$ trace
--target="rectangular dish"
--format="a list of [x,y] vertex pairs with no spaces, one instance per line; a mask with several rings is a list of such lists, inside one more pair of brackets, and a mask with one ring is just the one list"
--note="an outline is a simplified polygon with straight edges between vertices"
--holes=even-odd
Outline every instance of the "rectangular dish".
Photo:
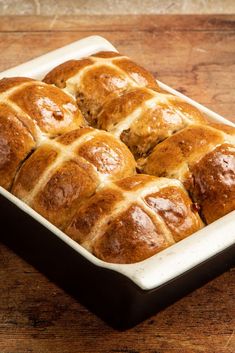
[[[5,190],[0,187],[0,206],[2,230],[0,239],[23,256],[27,260],[67,290],[101,317],[115,327],[123,328],[132,326],[204,282],[219,272],[223,271],[234,263],[235,257],[235,210],[227,215],[187,238],[148,259],[138,263],[126,265],[114,264],[104,262],[95,257],[24,203]],[[94,36],[78,41],[11,69],[1,73],[0,78],[18,76],[25,76],[40,79],[55,66],[69,59],[80,58],[93,54],[99,51],[117,51],[106,39]],[[158,81],[160,87],[169,92],[181,97],[186,101],[195,106],[211,120],[231,125],[232,123],[189,98]]]

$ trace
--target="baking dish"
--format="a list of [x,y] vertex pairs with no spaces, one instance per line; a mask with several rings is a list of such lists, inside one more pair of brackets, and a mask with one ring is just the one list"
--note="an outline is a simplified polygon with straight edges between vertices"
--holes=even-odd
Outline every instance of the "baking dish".
[[[235,210],[227,215],[187,238],[150,258],[141,262],[127,265],[113,264],[104,262],[95,257],[38,214],[25,204],[5,190],[0,188],[0,203],[2,219],[2,225],[1,240],[14,249],[60,285],[69,291],[105,320],[116,327],[128,327],[133,325],[207,280],[217,272],[223,271],[234,263],[235,251]],[[26,76],[40,79],[55,66],[67,60],[74,58],[81,58],[95,53],[99,51],[117,51],[110,43],[101,37],[93,36],[71,44],[4,72],[0,74],[0,78],[14,76]],[[161,88],[181,97],[204,113],[211,120],[231,125],[233,124],[220,116],[160,82],[158,82]]]

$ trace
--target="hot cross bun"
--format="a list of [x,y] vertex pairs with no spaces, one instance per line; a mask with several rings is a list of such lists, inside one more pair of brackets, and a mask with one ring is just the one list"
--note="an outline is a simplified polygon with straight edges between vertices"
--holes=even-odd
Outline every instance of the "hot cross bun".
[[156,146],[153,151],[147,159],[138,161],[141,171],[149,174],[179,179],[185,186],[190,193],[193,200],[198,203],[201,208],[201,213],[206,223],[210,223],[235,209],[235,128],[220,124],[215,124],[211,125],[196,125],[188,127],[170,137]]
[[72,97],[57,88],[35,80],[27,78],[7,78],[0,80],[0,185],[9,190],[16,172],[22,162],[29,154],[36,147],[46,138],[52,138],[66,132],[84,125],[85,123],[81,113]]
[[58,227],[62,229],[66,226],[76,209],[79,203],[94,194],[97,188],[103,183],[125,177],[135,173],[135,161],[131,153],[123,143],[112,135],[106,132],[87,127],[71,131],[53,140],[48,140],[37,149],[25,162],[21,168],[17,176],[12,189],[13,193]]
[[93,197],[79,206],[70,224],[65,230],[68,235],[90,251],[96,256],[105,261],[116,263],[131,263],[143,260],[151,256],[200,229],[203,224],[196,210],[182,184],[177,180],[162,178],[158,178],[147,175],[137,175],[107,184],[100,188]]
[[136,158],[146,156],[152,150],[154,146],[174,133],[189,125],[197,123],[206,123],[206,120],[198,110],[178,97],[168,93],[161,92],[157,92],[151,89],[138,87],[130,90],[123,91],[118,94],[114,94],[108,97],[102,108],[97,118],[99,128],[109,131],[122,140],[130,149]]
[[109,93],[125,90],[134,87],[149,87],[156,90],[160,90],[155,79],[148,71],[136,64],[127,57],[114,52],[100,52],[96,54],[80,60],[70,60],[58,66],[48,73],[43,81],[64,89],[70,93],[77,99],[78,105],[87,120],[91,125],[96,127],[97,114],[100,110]]

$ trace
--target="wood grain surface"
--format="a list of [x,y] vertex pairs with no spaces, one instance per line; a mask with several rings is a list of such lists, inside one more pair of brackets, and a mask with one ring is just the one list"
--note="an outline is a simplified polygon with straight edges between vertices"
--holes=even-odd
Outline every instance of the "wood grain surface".
[[[124,332],[115,331],[18,256],[10,249],[0,243],[0,353],[24,353],[28,352],[39,353],[164,353],[170,352],[179,353],[235,353],[235,267],[139,325]],[[0,17],[0,71],[89,35],[98,34],[108,39],[123,53],[128,55],[154,73],[158,79],[175,88],[231,120],[235,121],[235,16],[163,16],[158,16],[44,17]]]

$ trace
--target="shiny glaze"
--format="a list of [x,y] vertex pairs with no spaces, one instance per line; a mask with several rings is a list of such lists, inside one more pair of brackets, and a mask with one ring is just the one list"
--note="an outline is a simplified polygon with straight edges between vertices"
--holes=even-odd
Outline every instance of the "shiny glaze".
[[26,126],[24,126],[19,118],[18,114],[8,106],[0,103],[0,186],[4,187],[5,189],[9,190],[14,179],[16,173],[23,160],[25,159],[32,149],[34,149],[36,144],[32,136],[28,130]]
[[63,145],[67,146],[71,144],[81,137],[87,134],[92,132],[93,130],[93,128],[87,126],[85,127],[81,127],[83,128],[73,130],[68,132],[67,133],[62,135],[58,137],[56,141]]
[[[182,185],[169,179],[155,177],[147,175],[136,175],[119,180],[114,183],[104,185],[98,189],[95,195],[78,207],[77,211],[70,224],[65,230],[68,235],[90,251],[96,256],[105,261],[116,263],[131,263],[140,261],[149,257],[201,228],[203,224],[197,212]],[[175,183],[179,186],[170,186]]]
[[78,89],[79,94],[77,94],[77,99],[78,105],[81,110],[90,124],[96,127],[95,122],[93,119],[100,109],[108,95],[112,92],[125,89],[130,86],[130,82],[124,72],[119,72],[113,67],[102,65],[103,66],[94,67],[90,70],[84,73],[80,82]]
[[11,78],[4,78],[0,80],[0,93],[3,93],[12,88],[20,84],[30,82],[36,81],[34,80],[29,78],[23,77],[13,77]]
[[135,81],[138,86],[143,87],[148,87],[153,89],[160,90],[156,82],[156,80],[152,74],[139,65],[127,58],[122,58],[124,59],[119,59],[115,60],[115,65],[121,69],[126,73]]
[[90,57],[107,58],[117,58],[121,56],[122,56],[122,55],[116,52],[108,51],[101,51],[99,52],[94,54]]
[[211,124],[211,126],[202,125],[189,127],[185,129],[164,141],[155,147],[151,155],[144,161],[140,161],[140,169],[146,173],[158,176],[164,176],[181,180],[193,199],[200,207],[200,212],[206,223],[210,223],[235,209],[235,203],[234,199],[235,191],[234,186],[235,182],[234,151],[234,144],[227,144],[226,141],[232,140],[235,135],[235,128],[218,124]]
[[133,175],[135,172],[135,163],[131,154],[124,144],[121,143],[116,139],[113,136],[100,132],[100,135],[93,138],[79,146],[76,152],[82,157],[95,166],[100,173],[107,175],[112,175],[112,178],[121,178],[125,176],[131,172]]
[[81,60],[70,60],[63,63],[56,67],[48,73],[45,77],[43,81],[49,84],[53,84],[60,88],[65,88],[66,86],[66,81],[71,77],[77,74],[79,71],[87,66],[92,65],[92,61],[88,59],[85,59]]
[[96,127],[97,121],[96,122],[97,115],[109,94],[121,91],[129,88],[138,86],[143,87],[147,86],[156,90],[160,90],[154,78],[150,73],[127,58],[116,53],[108,52],[101,52],[88,58],[82,59],[77,61],[73,60],[67,62],[55,68],[45,76],[44,81],[67,89],[76,97],[78,105],[86,119],[92,126]]
[[195,201],[201,204],[203,214],[207,223],[210,223],[217,219],[234,210],[235,210],[235,146],[227,144],[223,144],[204,156],[200,161],[193,166],[192,171],[194,179],[194,186],[191,190],[191,193]]
[[23,199],[31,192],[43,176],[48,166],[55,162],[58,155],[58,151],[49,145],[45,144],[40,147],[41,148],[36,149],[32,155],[25,161],[17,176],[16,181],[13,185],[12,192],[20,198]]
[[190,175],[190,166],[201,158],[205,154],[219,144],[223,143],[224,139],[224,135],[218,130],[205,125],[194,125],[186,128],[165,140],[156,146],[153,151],[143,164],[140,169],[146,173],[153,175],[177,178],[183,182],[186,182]]
[[68,228],[66,229],[66,233],[73,239],[79,243],[83,243],[88,241],[91,237],[90,235],[92,231],[96,226],[102,218],[103,216],[112,214],[112,210],[118,202],[123,201],[124,198],[121,192],[117,190],[113,190],[112,188],[107,188],[100,193],[98,192],[91,198],[80,206],[78,211],[75,216]]
[[125,119],[129,115],[134,112],[135,109],[142,106],[145,101],[154,97],[154,93],[141,87],[137,89],[138,88],[127,90],[114,94],[110,95],[106,102],[104,104],[101,111],[98,116],[98,128],[100,128],[108,131],[112,131],[116,125]]
[[74,100],[69,96],[57,88],[38,81],[22,77],[14,77],[0,80],[0,156],[0,185],[9,190],[19,167],[31,151],[40,145],[47,138],[52,138],[70,130],[77,128],[85,124],[85,122]]
[[[188,125],[198,123],[206,123],[205,119],[197,109],[170,94],[157,93],[149,89],[143,88],[137,88],[122,92],[118,95],[109,96],[104,105],[98,117],[98,127],[119,135],[121,139],[130,149],[137,159],[149,153],[155,145]],[[117,130],[117,124],[122,123],[121,131]],[[134,121],[131,120],[134,113]]]
[[93,251],[95,255],[105,261],[117,263],[132,263],[143,260],[166,248],[169,245],[166,241],[164,235],[158,227],[154,223],[149,215],[137,205],[133,204],[129,209],[118,216],[107,228],[102,237],[98,238],[93,247]]
[[120,141],[106,132],[97,130],[90,128],[82,128],[70,132],[61,136],[50,142],[46,142],[39,147],[27,160],[22,167],[13,186],[12,192],[17,196],[22,199],[59,228],[64,229],[71,220],[78,206],[92,195],[103,181],[115,180],[121,177],[132,175],[135,173],[135,160],[126,146]]
[[165,187],[167,188],[162,188],[159,192],[149,195],[145,199],[147,204],[164,219],[164,221],[172,232],[175,241],[178,241],[186,237],[201,228],[203,224],[197,214],[196,208],[194,208],[191,201],[184,191],[179,188],[173,187]]
[[87,198],[93,194],[99,183],[99,181],[91,166],[78,158],[66,161],[53,173],[46,184],[42,189],[35,197],[31,205],[34,209],[60,228],[63,229],[72,217],[81,201]]
[[138,174],[133,178],[132,176],[116,181],[116,185],[125,191],[137,191],[140,189],[144,188],[148,183],[153,182],[157,179],[153,176],[142,174]]
[[84,125],[84,122],[81,114],[76,105],[75,101],[62,91],[55,87],[39,83],[24,87],[21,89],[19,88],[16,93],[13,93],[9,98],[15,103],[34,120],[39,127],[41,131],[46,133],[51,137],[61,134],[78,127]]

